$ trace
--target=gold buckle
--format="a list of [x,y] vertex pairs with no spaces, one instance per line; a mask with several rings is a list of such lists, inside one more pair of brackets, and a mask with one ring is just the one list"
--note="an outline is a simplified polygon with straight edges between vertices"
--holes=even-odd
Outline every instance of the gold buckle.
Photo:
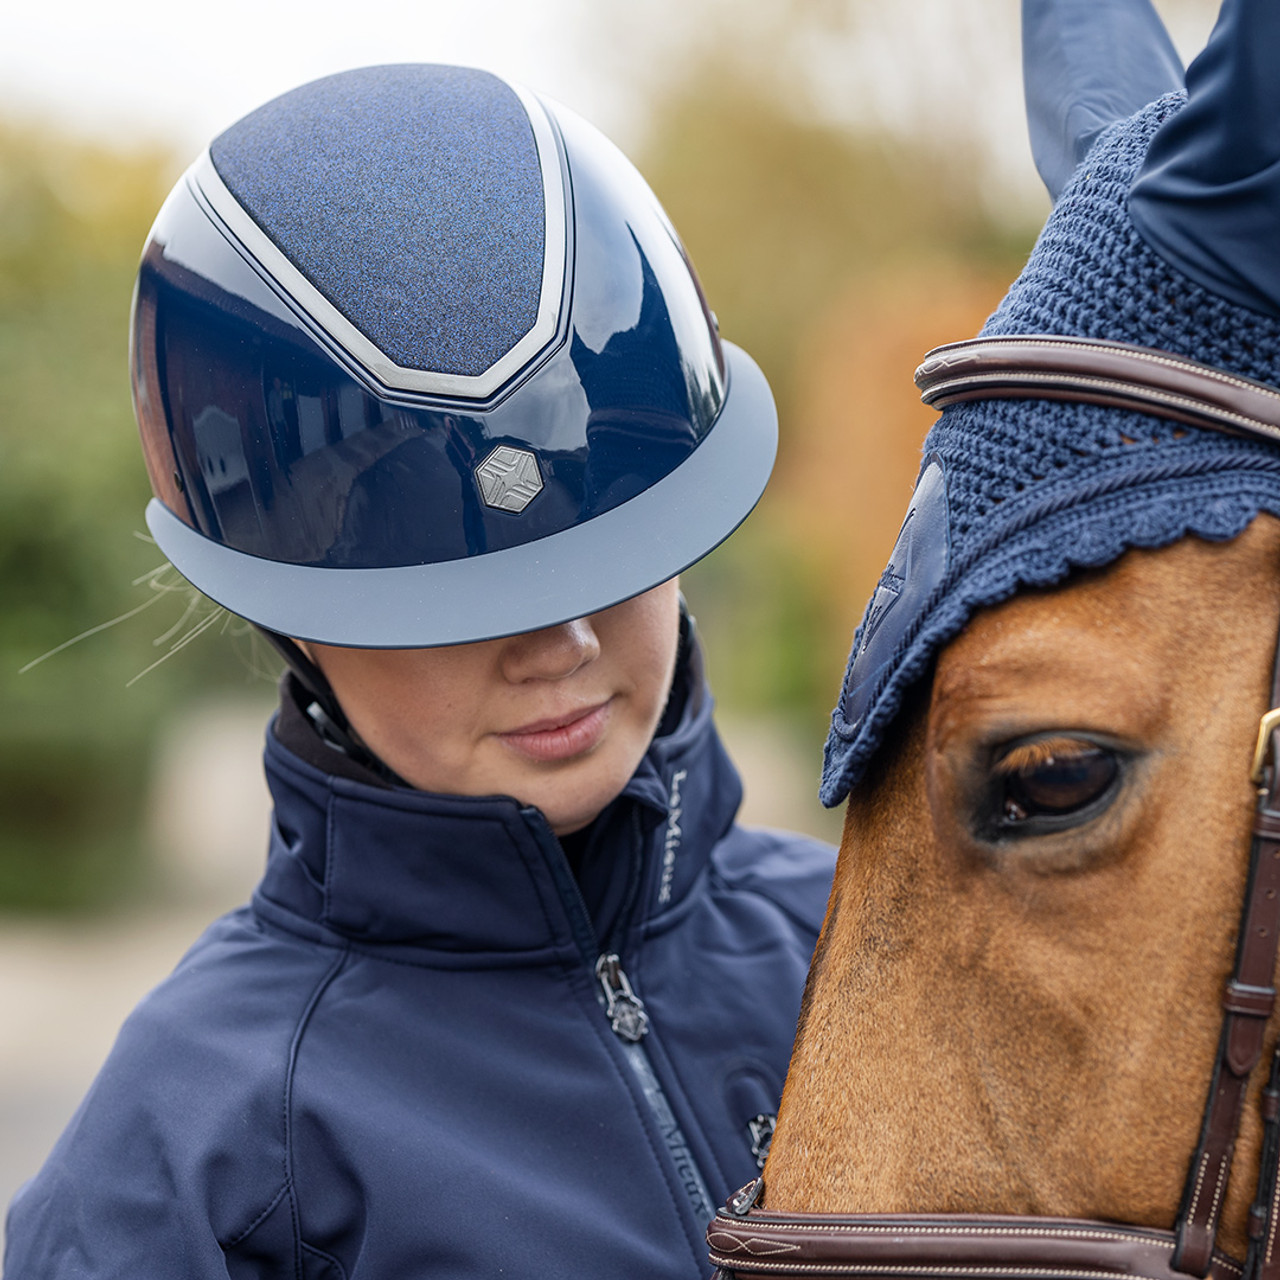
[[1280,726],[1280,708],[1273,708],[1263,715],[1260,721],[1250,778],[1255,785],[1261,786],[1264,779],[1264,772],[1270,753],[1270,744],[1273,731]]

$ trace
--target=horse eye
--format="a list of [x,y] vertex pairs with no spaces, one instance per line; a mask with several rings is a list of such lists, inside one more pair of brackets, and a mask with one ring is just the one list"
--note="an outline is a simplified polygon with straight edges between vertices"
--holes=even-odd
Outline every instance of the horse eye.
[[1061,818],[1088,808],[1107,794],[1119,774],[1120,766],[1116,753],[1103,747],[1079,741],[1029,743],[1012,749],[996,765],[997,776],[1004,782],[1000,817],[1006,826],[1037,818]]

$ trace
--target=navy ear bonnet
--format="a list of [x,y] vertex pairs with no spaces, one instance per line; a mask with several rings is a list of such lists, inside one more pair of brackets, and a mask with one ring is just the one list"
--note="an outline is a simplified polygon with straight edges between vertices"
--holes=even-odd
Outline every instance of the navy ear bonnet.
[[469,641],[533,629],[596,611],[664,581],[707,553],[748,514],[765,486],[777,442],[773,402],[761,373],[745,354],[722,342],[676,234],[648,188],[618,150],[573,114],[480,70],[407,64],[350,71],[303,86],[263,106],[220,135],[169,196],[144,251],[135,300],[131,359],[136,407],[154,493],[147,520],[161,548],[192,583],[234,612],[283,635],[351,646],[408,647]]
[[[1129,410],[1049,400],[986,399],[947,407],[925,440],[922,473],[900,536],[858,630],[826,750],[821,796],[825,805],[837,805],[862,776],[912,684],[927,674],[940,648],[960,631],[974,611],[1008,598],[1024,587],[1052,587],[1076,569],[1106,566],[1131,547],[1160,548],[1190,533],[1213,541],[1235,538],[1260,511],[1280,516],[1280,449]],[[1275,386],[1280,384],[1280,319],[1209,289],[1152,250],[1130,216],[1128,198],[1157,128],[1181,112],[1186,96],[1176,92],[1101,133],[1062,191],[1024,271],[982,331],[984,335],[1055,334],[1110,340],[1158,348]]]

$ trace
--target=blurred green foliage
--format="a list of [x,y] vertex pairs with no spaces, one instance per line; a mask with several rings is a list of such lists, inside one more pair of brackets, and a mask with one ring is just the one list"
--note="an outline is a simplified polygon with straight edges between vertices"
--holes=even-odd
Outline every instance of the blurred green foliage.
[[794,408],[796,356],[821,320],[823,310],[853,279],[921,254],[1007,259],[1016,271],[1026,250],[1025,236],[991,222],[978,197],[979,170],[970,157],[934,152],[924,140],[907,147],[883,137],[864,136],[796,118],[744,80],[708,68],[659,107],[638,165],[670,214],[695,263],[724,335],[753,353],[769,378],[785,422]]
[[[175,174],[172,159],[158,152],[111,152],[38,129],[0,126],[0,620],[0,907],[23,909],[82,908],[107,903],[135,883],[143,868],[145,842],[140,828],[150,746],[161,716],[183,697],[212,683],[245,679],[244,667],[225,645],[192,646],[179,670],[161,667],[132,686],[127,683],[164,652],[151,642],[182,616],[185,593],[160,596],[134,581],[163,562],[155,548],[136,536],[149,490],[136,441],[127,375],[127,316],[137,257],[148,227]],[[47,659],[24,674],[20,668],[75,636],[153,599],[157,607]]]
[[[740,711],[792,718],[804,739],[813,741],[816,763],[841,673],[813,660],[816,635],[843,625],[836,597],[848,584],[826,581],[777,495],[788,484],[789,466],[807,426],[799,412],[806,355],[834,303],[858,290],[860,281],[926,257],[993,267],[1013,280],[1029,249],[1035,229],[994,221],[981,197],[982,167],[965,151],[853,133],[799,118],[733,67],[710,65],[692,70],[681,88],[660,105],[638,164],[671,216],[699,273],[724,337],[746,348],[766,372],[777,399],[781,424],[779,456],[771,488],[744,529],[686,575],[685,590],[700,620],[720,704]],[[833,457],[832,466],[858,467],[857,458]],[[900,395],[914,398],[908,381]]]

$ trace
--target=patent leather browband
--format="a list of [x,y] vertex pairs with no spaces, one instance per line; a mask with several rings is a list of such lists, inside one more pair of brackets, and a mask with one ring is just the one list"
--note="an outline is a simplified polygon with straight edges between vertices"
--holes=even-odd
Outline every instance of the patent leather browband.
[[[1262,1057],[1266,1029],[1275,1005],[1274,978],[1280,927],[1280,652],[1278,645],[1269,711],[1262,719],[1251,775],[1259,794],[1233,971],[1223,991],[1219,1044],[1198,1138],[1173,1231],[1083,1220],[991,1215],[785,1214],[763,1207],[764,1176],[733,1196],[708,1227],[707,1238],[719,1280],[741,1277],[903,1277],[909,1280],[1174,1280],[1188,1276],[1226,1280],[1280,1280],[1280,1048],[1272,1053],[1270,1079],[1261,1091],[1263,1139],[1255,1196],[1249,1213],[1247,1257],[1242,1264],[1215,1249],[1248,1082]],[[936,348],[915,373],[924,401],[938,408],[966,399],[1004,397],[1076,400],[1134,409],[1186,423],[1280,442],[1280,391],[1162,351],[1116,343],[1047,336],[971,340]]]
[[941,346],[928,353],[914,375],[924,403],[939,409],[964,400],[999,398],[1039,398],[1078,401],[1147,412],[1195,426],[1211,428],[1280,443],[1280,390],[1162,350],[1114,342],[1047,335],[974,339]]

